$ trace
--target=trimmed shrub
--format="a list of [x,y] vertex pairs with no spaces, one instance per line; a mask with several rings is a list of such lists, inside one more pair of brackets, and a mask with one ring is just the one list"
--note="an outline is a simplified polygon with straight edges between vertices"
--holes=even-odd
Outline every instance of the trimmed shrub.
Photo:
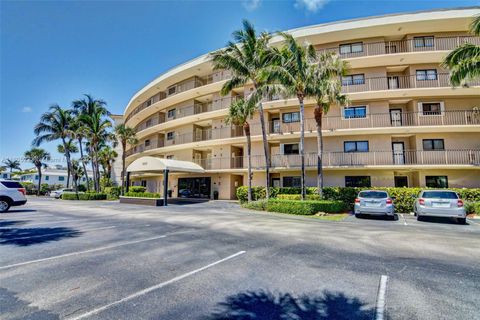
[[267,202],[267,211],[272,212],[276,212],[292,214],[301,215],[311,215],[320,212],[332,213],[336,213],[344,211],[345,206],[342,202],[338,201],[323,200],[319,201],[305,200],[307,201],[290,200],[286,200],[272,199]]
[[[323,190],[323,199],[340,201],[345,204],[346,209],[352,210],[354,201],[359,191],[371,189],[382,190],[387,191],[391,197],[395,198],[394,203],[397,212],[412,212],[415,199],[423,188],[406,188],[384,187],[356,188],[348,187],[325,187]],[[480,202],[480,188],[450,188],[448,189],[457,192],[462,199],[467,202]],[[300,195],[300,188],[271,188],[271,198],[278,198],[294,200],[298,198],[295,196],[290,198],[284,195]],[[265,187],[254,187],[252,191],[254,201],[265,198]],[[237,187],[237,197],[241,203],[247,201],[247,186]],[[307,195],[315,195],[318,189],[314,187],[307,187],[306,190]],[[314,197],[310,199],[316,199]]]
[[162,198],[159,193],[143,192],[128,192],[123,196],[129,197],[133,197],[148,198]]
[[79,192],[86,192],[87,190],[87,189],[85,184],[79,184],[77,188]]
[[477,203],[473,203],[473,209],[472,213],[474,213],[478,215],[480,215],[480,202],[475,202]]
[[[103,193],[80,193],[78,194],[79,200],[106,200],[107,198],[107,194]],[[62,194],[62,200],[77,200],[76,194],[72,192],[66,192]]]
[[106,193],[108,198],[113,200],[114,199],[118,199],[118,196],[119,198],[121,192],[121,188],[119,187],[105,187],[104,189],[104,193]]
[[[277,199],[290,200],[301,200],[301,195],[299,194],[278,194],[277,197]],[[318,194],[307,194],[306,196],[306,200],[322,200]]]
[[129,189],[129,193],[144,193],[146,191],[146,187],[140,186],[130,186]]
[[267,207],[267,201],[264,199],[260,200],[250,202],[246,202],[242,203],[242,207],[249,209],[256,210],[265,211]]

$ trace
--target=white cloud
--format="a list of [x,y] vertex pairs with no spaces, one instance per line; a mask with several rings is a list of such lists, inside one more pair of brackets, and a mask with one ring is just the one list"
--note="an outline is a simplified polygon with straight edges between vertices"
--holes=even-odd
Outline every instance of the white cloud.
[[21,111],[23,113],[28,113],[32,112],[32,108],[27,106],[28,107],[23,107]]
[[329,0],[296,0],[295,5],[296,8],[304,8],[308,11],[312,12],[316,12],[329,2],[331,1]]
[[245,9],[249,11],[252,11],[256,9],[260,6],[261,2],[261,0],[242,0],[242,4]]

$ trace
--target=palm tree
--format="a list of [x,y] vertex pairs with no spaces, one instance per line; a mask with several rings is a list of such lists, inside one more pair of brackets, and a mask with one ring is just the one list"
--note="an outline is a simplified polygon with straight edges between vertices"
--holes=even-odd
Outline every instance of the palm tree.
[[120,124],[115,127],[114,131],[117,138],[122,148],[122,157],[121,186],[121,194],[124,194],[125,179],[126,161],[126,150],[127,144],[134,145],[138,143],[138,139],[137,139],[135,130],[133,128],[129,127],[124,124]]
[[80,178],[84,173],[79,161],[74,159],[71,162],[71,168],[72,172],[71,172],[73,180],[76,181],[77,185],[79,184],[79,180]]
[[[60,139],[62,143],[64,153],[66,158],[68,171],[71,172],[71,165],[70,150],[68,146],[67,147],[68,139],[71,137],[73,120],[71,111],[66,109],[62,109],[59,105],[55,104],[50,107],[49,111],[43,114],[39,123],[34,128],[34,132],[37,137],[33,140],[33,145],[37,147],[44,142],[51,142]],[[76,182],[74,180],[74,188],[77,190]]]
[[98,158],[99,144],[108,138],[108,134],[107,129],[112,125],[110,121],[104,118],[110,114],[106,107],[106,101],[99,99],[94,99],[91,95],[85,94],[85,98],[73,101],[72,104],[74,110],[74,114],[77,115],[77,119],[84,128],[83,132],[88,141],[89,149],[90,150],[89,154],[91,162],[93,174],[94,188],[98,192],[100,188],[100,178]]
[[10,172],[11,174],[14,169],[17,170],[21,170],[20,163],[20,161],[16,160],[6,159],[2,162],[5,164],[5,167],[10,169]]
[[28,151],[26,151],[24,155],[25,159],[30,161],[34,164],[37,169],[38,175],[39,176],[37,190],[37,196],[41,195],[40,194],[41,184],[42,173],[41,169],[44,164],[43,162],[46,161],[50,160],[50,154],[46,151],[44,149],[38,148],[33,148]]
[[[443,61],[443,66],[450,69],[450,81],[453,86],[457,86],[462,85],[469,81],[480,78],[480,46],[469,43],[465,43],[448,54]],[[470,31],[473,35],[480,36],[480,14],[473,19],[473,20],[470,26]]]
[[211,54],[214,70],[228,70],[232,73],[232,77],[223,86],[221,90],[221,95],[226,95],[235,88],[246,84],[252,82],[254,90],[250,95],[249,99],[254,99],[258,102],[257,106],[261,124],[262,136],[266,166],[265,165],[266,177],[266,198],[269,199],[270,178],[269,174],[270,166],[270,154],[267,140],[266,131],[265,119],[261,100],[267,89],[266,82],[261,80],[261,71],[271,64],[274,57],[273,52],[267,45],[271,37],[267,32],[257,33],[254,27],[249,21],[243,19],[243,30],[237,30],[232,35],[235,42],[229,41],[226,47]]
[[106,145],[108,146],[103,147],[99,152],[99,161],[104,173],[104,175],[107,179],[111,179],[111,175],[113,163],[118,155],[116,151],[110,146]]
[[347,101],[347,96],[342,94],[341,76],[345,74],[347,69],[347,63],[343,61],[336,55],[332,53],[323,53],[318,56],[317,62],[310,66],[311,78],[313,81],[313,93],[316,103],[314,111],[314,117],[316,122],[317,136],[317,188],[319,196],[323,198],[323,166],[322,162],[323,150],[323,146],[322,123],[323,117],[329,110],[331,105],[346,105]]
[[227,116],[225,120],[227,124],[230,124],[238,126],[242,126],[245,133],[246,138],[247,142],[247,150],[248,172],[248,202],[252,201],[252,180],[251,157],[251,140],[250,125],[248,121],[252,118],[255,112],[256,106],[255,100],[251,99],[246,100],[240,99],[232,103],[229,108]]
[[311,95],[313,91],[312,87],[313,83],[312,74],[309,70],[310,64],[314,62],[316,57],[315,48],[311,45],[301,46],[290,34],[280,33],[285,42],[283,46],[280,50],[275,50],[277,54],[277,58],[274,63],[264,70],[262,77],[268,82],[277,82],[283,86],[284,93],[290,96],[296,96],[300,106],[300,143],[299,150],[301,162],[301,195],[303,201],[305,198],[305,166],[304,143],[304,100],[307,96]]
[[90,187],[90,183],[89,178],[87,171],[86,164],[89,160],[87,156],[84,155],[83,148],[83,142],[86,138],[87,134],[87,130],[83,124],[76,117],[73,126],[74,129],[72,135],[78,142],[80,155],[80,161],[82,165],[83,169],[83,173],[85,178],[87,191],[89,191]]
[[[66,145],[60,144],[57,147],[57,151],[62,154],[66,154],[67,150],[65,149],[68,149],[68,151],[70,154],[79,152],[78,151],[78,148],[74,143],[72,139],[71,139],[67,141]],[[70,166],[67,166],[67,180],[66,187],[69,188],[70,182],[71,173],[71,169]]]

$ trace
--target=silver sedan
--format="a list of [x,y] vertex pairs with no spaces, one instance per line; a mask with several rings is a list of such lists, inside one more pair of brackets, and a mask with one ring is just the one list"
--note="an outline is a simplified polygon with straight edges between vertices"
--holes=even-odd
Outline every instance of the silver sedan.
[[464,206],[464,202],[460,198],[456,192],[448,190],[422,190],[420,193],[414,204],[414,213],[417,217],[417,220],[421,221],[425,217],[431,216],[432,217],[447,217],[456,218],[459,223],[466,224],[466,211]]
[[393,219],[394,217],[394,209],[393,200],[386,191],[370,190],[366,190],[360,192],[355,200],[354,209],[355,216],[358,217],[363,214],[374,215],[378,215],[387,216]]

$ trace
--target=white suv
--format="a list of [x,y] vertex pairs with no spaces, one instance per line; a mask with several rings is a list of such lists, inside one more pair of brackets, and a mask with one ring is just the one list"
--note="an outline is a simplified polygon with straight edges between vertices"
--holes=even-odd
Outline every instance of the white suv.
[[26,195],[26,189],[19,183],[15,181],[8,180],[4,180],[0,179],[0,212],[6,212],[12,206],[18,206],[23,205],[27,202]]

